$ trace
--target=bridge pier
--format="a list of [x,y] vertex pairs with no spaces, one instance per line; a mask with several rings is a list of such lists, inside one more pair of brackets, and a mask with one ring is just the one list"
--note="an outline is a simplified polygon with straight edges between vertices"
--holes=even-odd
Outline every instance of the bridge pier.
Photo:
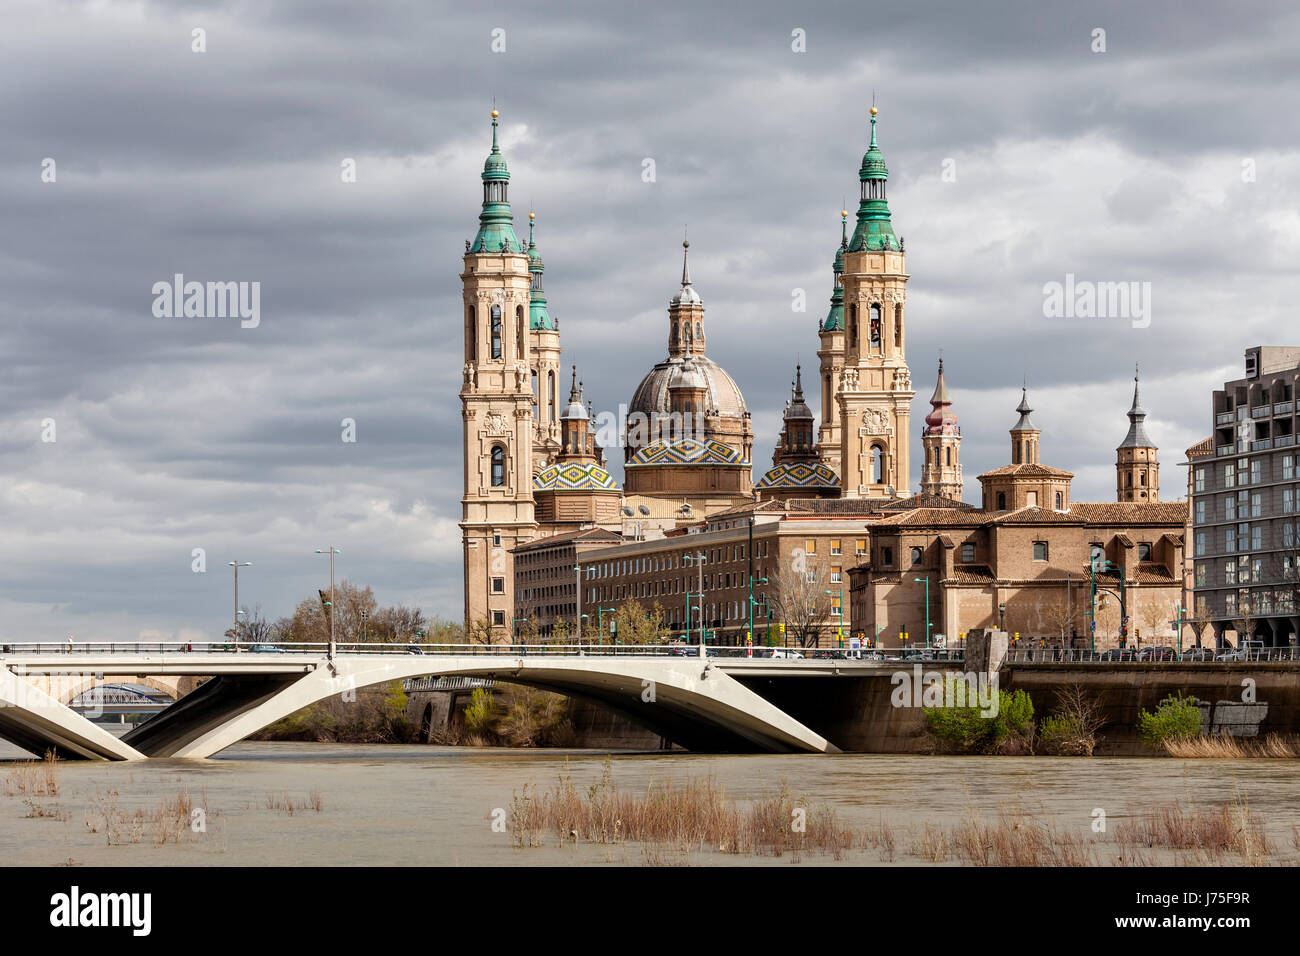
[[50,749],[62,757],[98,760],[143,760],[145,755],[43,691],[27,679],[7,667],[0,667],[0,736],[38,756]]

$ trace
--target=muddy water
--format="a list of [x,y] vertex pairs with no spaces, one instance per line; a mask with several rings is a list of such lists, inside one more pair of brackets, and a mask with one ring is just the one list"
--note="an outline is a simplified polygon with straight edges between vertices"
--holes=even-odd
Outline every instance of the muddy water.
[[[403,746],[246,742],[210,760],[60,764],[57,796],[6,795],[5,779],[14,775],[14,764],[0,762],[0,864],[210,865],[637,864],[648,862],[744,865],[788,864],[789,858],[778,860],[699,851],[659,852],[635,845],[562,844],[549,834],[541,848],[515,849],[508,834],[493,832],[491,815],[527,782],[546,789],[562,774],[570,774],[581,789],[600,778],[607,755],[588,751],[533,751]],[[1293,799],[1300,776],[1298,762],[1147,759],[974,758],[878,755],[708,756],[673,754],[609,755],[614,781],[620,790],[641,791],[650,783],[713,775],[736,800],[754,799],[788,779],[794,793],[836,809],[841,822],[859,827],[886,820],[896,831],[897,864],[921,864],[909,836],[923,824],[953,825],[973,810],[991,818],[1001,806],[1016,806],[1091,838],[1093,808],[1105,809],[1111,826],[1132,811],[1177,800],[1206,806],[1245,795],[1273,844],[1273,863],[1300,859],[1292,841],[1292,826],[1300,821]],[[207,832],[186,834],[183,842],[155,846],[147,828],[141,842],[110,845],[102,822],[105,807],[150,809],[184,790],[207,809]],[[880,863],[878,850],[854,850],[844,857],[846,863]],[[298,807],[292,814],[269,805],[285,794]],[[830,858],[804,854],[804,865],[835,864]],[[318,792],[323,809],[302,808]]]

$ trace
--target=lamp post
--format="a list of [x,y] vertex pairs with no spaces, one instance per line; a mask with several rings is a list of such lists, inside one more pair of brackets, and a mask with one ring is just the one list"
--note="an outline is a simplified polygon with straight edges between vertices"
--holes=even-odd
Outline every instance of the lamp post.
[[334,579],[334,556],[341,553],[340,549],[329,545],[328,549],[316,549],[314,553],[321,554],[328,553],[330,561],[330,595],[329,630],[330,656],[333,656],[335,645],[335,635],[334,622],[336,614],[336,609]]
[[245,567],[252,566],[252,562],[245,562],[233,561],[228,563],[234,570],[234,626],[236,653],[239,649],[239,631],[238,627],[240,614],[238,592],[238,572],[240,567]]
[[608,608],[598,607],[598,631],[602,638],[604,633],[603,622],[603,613],[607,612],[614,613],[618,610],[613,607]]
[[[751,563],[751,572],[749,576],[749,639],[751,646],[753,643],[753,611],[756,603],[753,593],[755,583],[766,584],[768,579],[764,577],[760,579],[756,582],[752,573],[752,560]],[[751,536],[752,534],[752,521],[751,523]],[[752,548],[752,536],[750,547]]]
[[[698,595],[700,599],[699,608],[699,658],[706,658],[704,618],[703,589],[703,566],[706,559],[705,553],[699,550],[693,554],[683,555],[682,561],[695,564],[698,568],[699,580],[699,590]],[[688,598],[688,611],[689,609],[689,596]]]
[[925,586],[926,622],[926,645],[927,651],[930,647],[930,635],[931,629],[929,589],[930,575],[920,578],[915,578],[914,581],[918,583],[924,582]]
[[581,592],[582,588],[581,565],[575,563],[574,568],[575,574],[575,586],[576,608],[575,614],[576,630],[576,642],[579,648],[579,653],[581,653],[582,636],[582,620],[583,616],[581,612],[582,596]]

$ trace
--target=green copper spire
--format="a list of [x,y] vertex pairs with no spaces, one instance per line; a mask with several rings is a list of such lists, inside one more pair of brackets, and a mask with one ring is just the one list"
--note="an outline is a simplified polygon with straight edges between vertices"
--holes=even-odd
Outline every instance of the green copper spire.
[[547,310],[547,301],[543,287],[544,262],[536,248],[534,236],[535,213],[529,212],[529,242],[528,246],[529,268],[532,278],[530,291],[529,324],[530,330],[543,330],[554,331],[556,327]]
[[864,155],[860,169],[861,195],[856,228],[848,251],[859,251],[889,249],[901,252],[901,247],[890,223],[891,216],[886,197],[887,168],[876,139],[877,108],[873,105],[870,110],[871,135],[868,149]]
[[841,214],[842,224],[842,234],[841,243],[834,260],[833,270],[834,276],[834,285],[830,303],[830,309],[826,318],[822,323],[819,331],[832,331],[843,330],[844,325],[843,293],[841,276],[844,268],[843,255],[848,246],[847,229],[847,222],[848,214],[847,210],[842,210]]
[[470,248],[469,252],[522,252],[522,247],[513,230],[513,219],[508,200],[509,171],[498,146],[498,111],[494,109],[491,114],[493,136],[491,152],[485,162],[482,175],[483,189],[483,200],[478,233]]

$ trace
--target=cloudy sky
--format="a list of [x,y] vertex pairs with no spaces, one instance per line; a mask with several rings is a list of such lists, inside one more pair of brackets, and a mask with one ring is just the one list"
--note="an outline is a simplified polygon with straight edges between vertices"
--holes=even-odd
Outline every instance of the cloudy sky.
[[[215,637],[231,617],[230,559],[255,562],[241,574],[241,600],[279,616],[328,579],[322,547],[341,547],[338,574],[374,587],[379,598],[455,618],[460,609],[460,252],[475,230],[493,97],[499,107],[517,222],[534,206],[551,310],[561,321],[566,363],[577,362],[597,409],[615,409],[666,348],[666,303],[678,283],[682,226],[689,222],[693,278],[707,308],[710,354],[738,380],[755,415],[757,464],[767,464],[795,360],[816,364],[817,321],[826,311],[841,203],[854,201],[874,89],[895,225],[909,248],[909,351],[920,421],[941,349],[963,429],[968,500],[979,472],[1006,462],[1021,380],[1027,380],[1046,462],[1076,471],[1075,500],[1114,499],[1114,449],[1126,430],[1134,362],[1141,362],[1150,433],[1161,447],[1165,498],[1182,497],[1181,450],[1208,433],[1210,390],[1238,373],[1246,346],[1295,343],[1300,207],[1300,18],[1287,4],[1113,3],[1067,10],[1036,3],[698,3],[518,5],[442,4],[426,0],[165,2],[8,0],[0,50],[0,628],[4,640]],[[191,280],[261,282],[261,322],[154,316],[152,286],[179,273]],[[1080,281],[1151,283],[1150,326],[1112,318],[1044,318],[1044,285],[1072,274]],[[341,441],[343,418],[356,420],[356,442]],[[356,160],[357,182],[341,181],[346,159]]]

